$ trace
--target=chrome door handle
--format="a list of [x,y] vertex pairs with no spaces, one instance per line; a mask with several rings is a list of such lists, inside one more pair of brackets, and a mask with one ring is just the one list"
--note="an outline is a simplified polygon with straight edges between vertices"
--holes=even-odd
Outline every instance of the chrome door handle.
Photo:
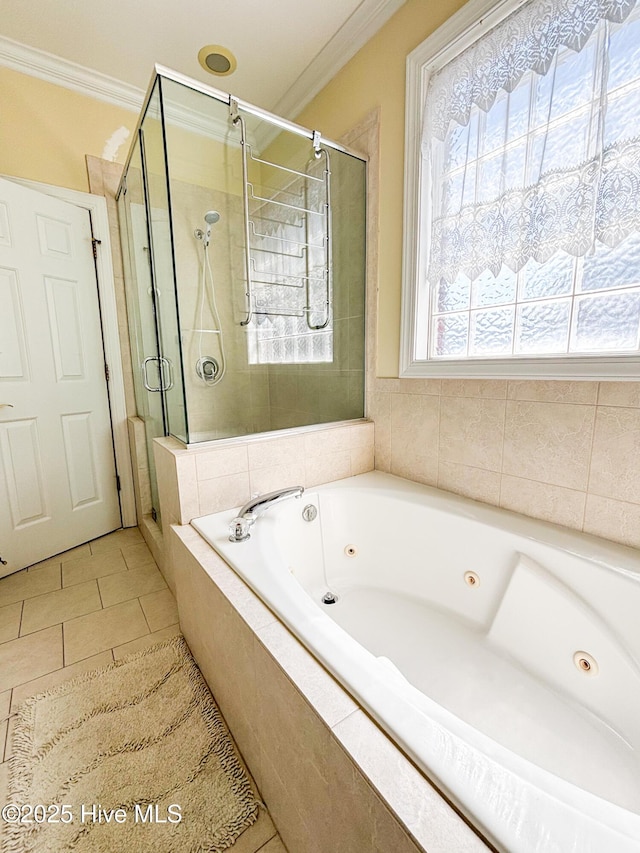
[[[146,357],[142,364],[142,376],[145,389],[151,392],[161,392],[170,390],[174,385],[172,368],[171,363],[167,358],[159,356]],[[148,380],[147,371],[149,362],[155,362],[158,370],[159,382],[158,387],[152,387]]]
[[161,384],[160,390],[167,391],[173,388],[174,383],[173,378],[173,374],[171,362],[165,357],[159,357]]
[[158,364],[160,358],[156,357],[146,357],[142,363],[142,374],[143,384],[146,390],[150,392],[159,392],[163,389],[161,384],[156,387],[151,387],[148,380],[147,372],[148,368],[148,364],[151,362]]

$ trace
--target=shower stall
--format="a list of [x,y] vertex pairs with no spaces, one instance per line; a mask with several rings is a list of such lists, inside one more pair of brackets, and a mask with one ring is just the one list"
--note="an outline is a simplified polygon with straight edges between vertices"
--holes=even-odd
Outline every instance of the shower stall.
[[152,451],[153,438],[170,434],[189,444],[364,417],[365,206],[365,160],[320,135],[166,69],[157,67],[143,108],[117,196],[125,265],[125,282],[137,410],[145,425],[154,517],[159,512]]

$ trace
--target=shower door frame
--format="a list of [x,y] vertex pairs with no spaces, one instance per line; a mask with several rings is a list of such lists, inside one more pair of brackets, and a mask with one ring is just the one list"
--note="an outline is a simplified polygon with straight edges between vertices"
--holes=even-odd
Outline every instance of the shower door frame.
[[[210,97],[226,105],[231,110],[242,111],[277,128],[307,139],[315,148],[320,145],[348,155],[366,163],[368,158],[355,150],[325,138],[319,131],[306,128],[238,98],[159,64],[155,64],[153,75],[146,93],[133,137],[135,141],[131,146],[124,164],[122,178],[115,197],[118,203],[122,192],[126,190],[126,180],[131,160],[138,144],[144,162],[143,125],[149,106],[158,86],[160,117],[165,163],[165,171],[168,207],[171,212],[171,192],[169,184],[168,164],[165,129],[166,125],[162,87],[162,80],[168,80]],[[185,438],[172,432],[168,408],[165,396],[166,391],[161,389],[165,435],[172,435],[187,446],[191,445],[185,400]],[[177,287],[171,214],[168,222],[171,233],[172,268],[176,298],[176,309],[179,328],[179,307],[177,303]],[[366,358],[363,367],[364,389],[363,412],[366,419],[366,393],[367,373]],[[181,356],[178,364],[172,368],[179,371],[184,396],[184,368]],[[272,431],[276,433],[314,429],[313,425]],[[147,228],[151,232],[149,200],[145,190],[145,204],[147,208]],[[158,358],[163,359],[162,340],[158,329]],[[365,353],[366,349],[366,303],[365,299]],[[213,440],[234,441],[235,437]],[[146,166],[143,171],[146,186]],[[237,437],[247,440],[247,435]],[[343,421],[347,423],[361,418]],[[153,235],[150,234],[150,248]]]

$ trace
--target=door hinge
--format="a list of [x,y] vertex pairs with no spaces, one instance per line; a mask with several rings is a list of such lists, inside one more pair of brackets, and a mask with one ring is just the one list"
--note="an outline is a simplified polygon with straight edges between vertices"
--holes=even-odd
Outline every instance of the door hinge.
[[105,362],[104,368],[106,381],[109,382],[110,380],[110,370],[109,365]]
[[97,260],[97,246],[101,244],[102,241],[96,238],[93,238],[91,242],[92,242],[94,260]]
[[118,492],[122,491],[121,490],[121,482],[120,477],[117,473],[116,475],[116,487]]

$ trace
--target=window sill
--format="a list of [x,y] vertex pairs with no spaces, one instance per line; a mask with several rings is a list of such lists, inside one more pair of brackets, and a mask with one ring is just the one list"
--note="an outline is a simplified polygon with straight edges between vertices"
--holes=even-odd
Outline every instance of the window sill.
[[594,381],[640,381],[640,355],[626,356],[551,358],[540,357],[530,358],[495,359],[415,360],[401,366],[399,378],[454,378],[559,380]]

